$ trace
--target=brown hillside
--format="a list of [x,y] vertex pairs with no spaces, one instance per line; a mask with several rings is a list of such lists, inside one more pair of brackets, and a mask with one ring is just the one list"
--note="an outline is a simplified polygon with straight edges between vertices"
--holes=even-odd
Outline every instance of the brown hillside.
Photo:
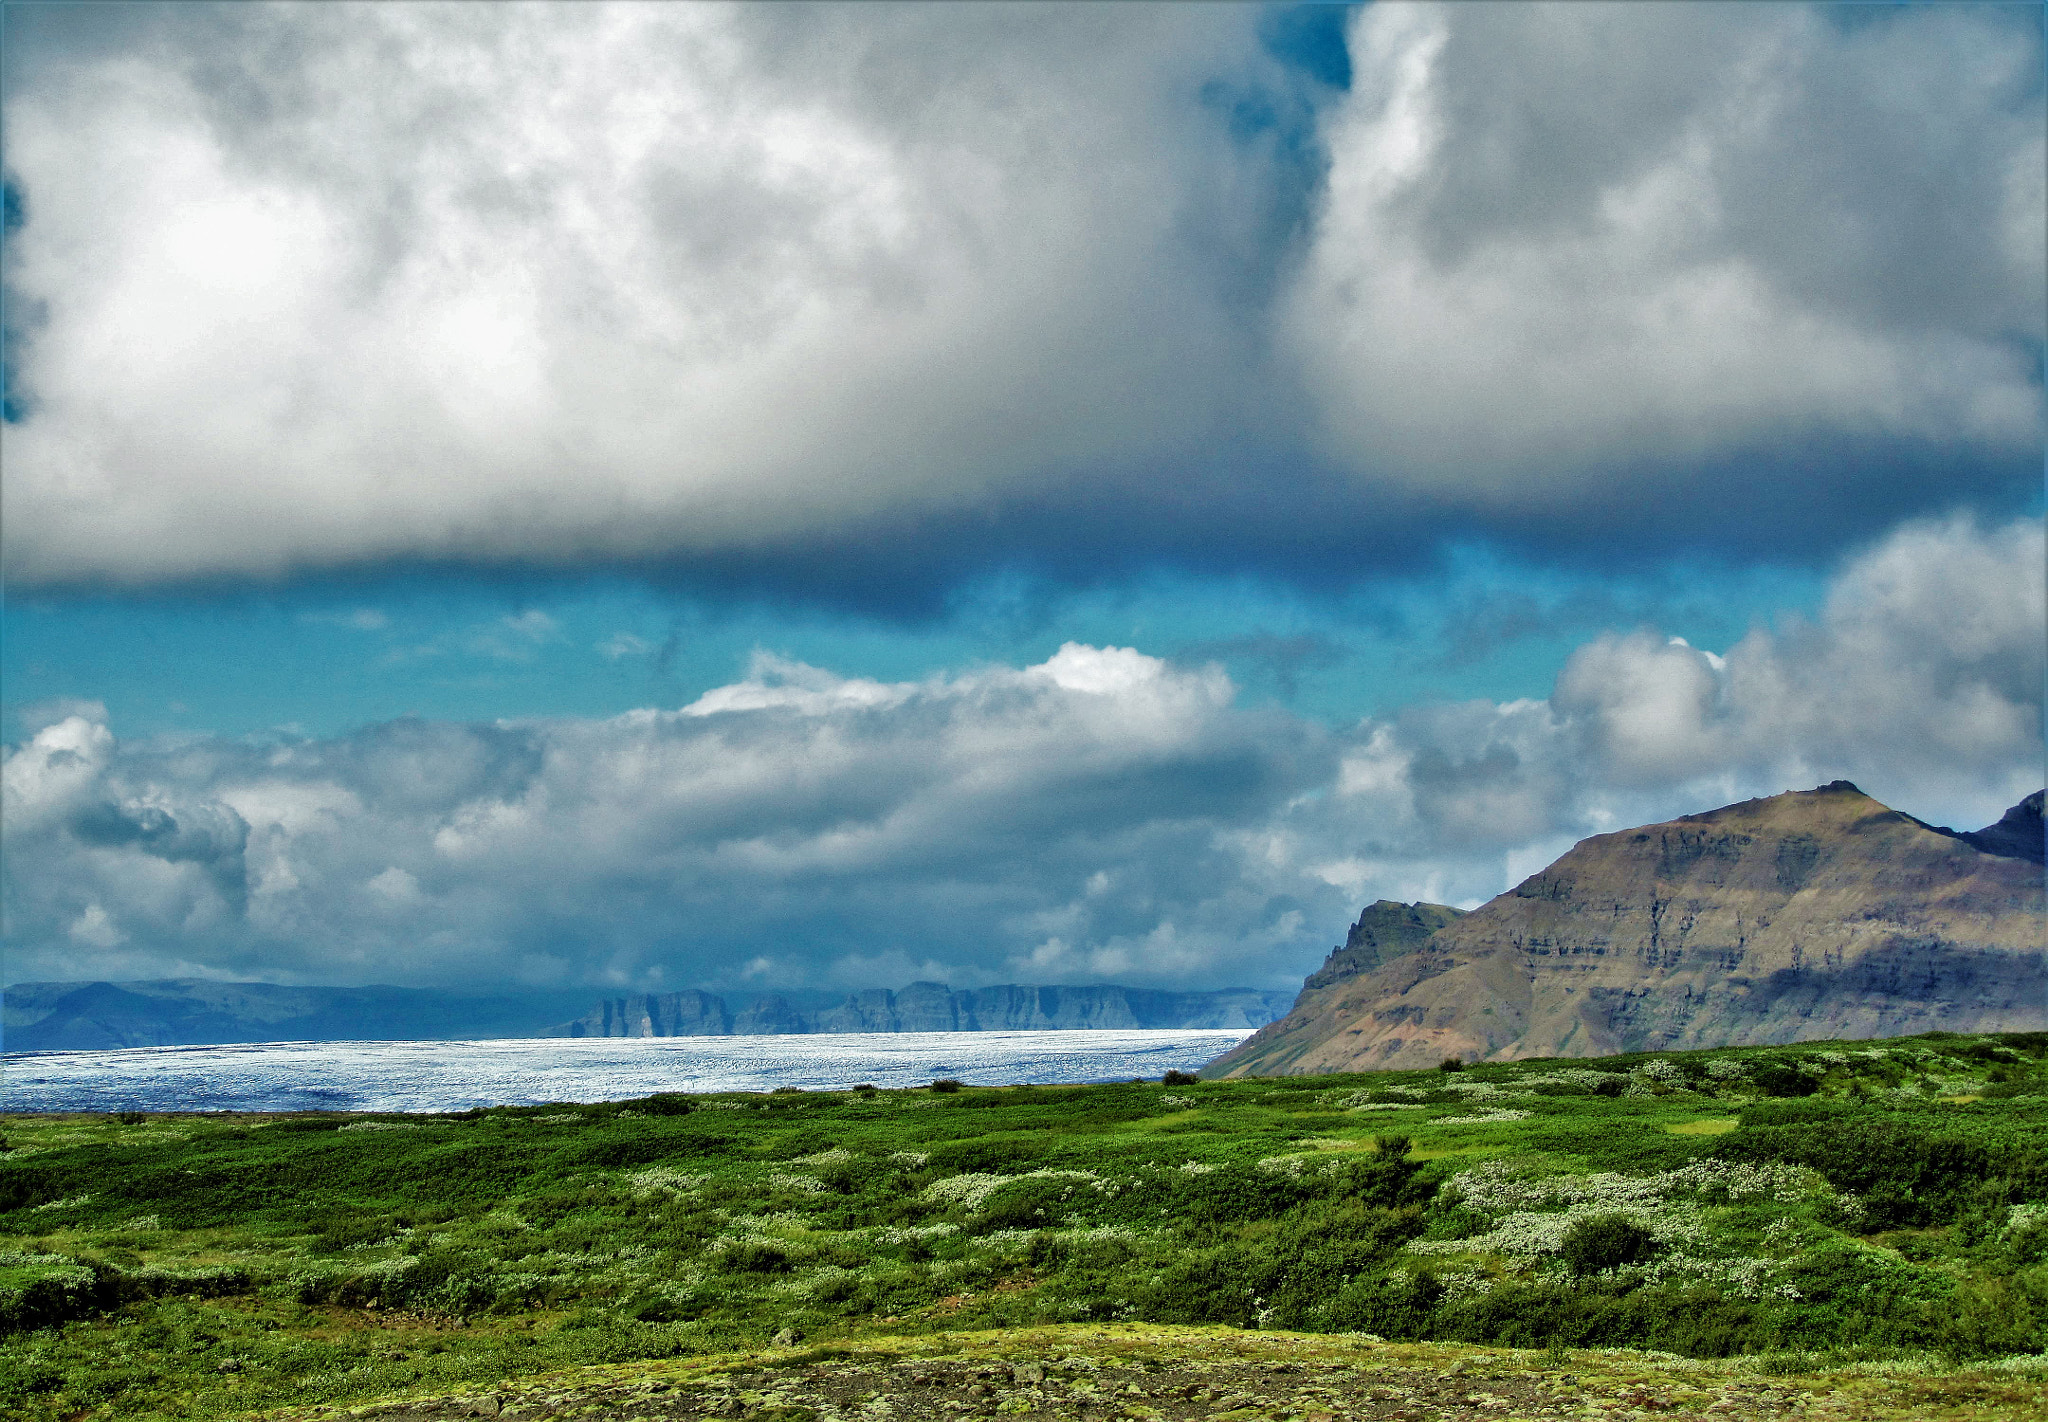
[[2048,916],[2040,854],[2040,796],[2032,797],[1989,831],[1965,836],[1923,825],[1839,781],[1810,792],[1790,793],[1583,841],[1555,863],[1489,903],[1436,929],[1417,949],[1361,974],[1305,989],[1294,1010],[1203,1070],[1208,1077],[1431,1067],[1447,1056],[1491,1060],[1886,1036],[1926,1032],[2048,1029]]

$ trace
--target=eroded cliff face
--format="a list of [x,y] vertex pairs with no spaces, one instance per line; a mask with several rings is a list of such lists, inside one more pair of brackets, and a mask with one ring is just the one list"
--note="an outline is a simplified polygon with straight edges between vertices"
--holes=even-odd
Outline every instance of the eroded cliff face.
[[1509,892],[1434,931],[1417,949],[1358,976],[1306,989],[1289,1016],[1204,1069],[1204,1075],[1288,1074],[1433,1066],[1447,1056],[1493,1060],[1956,1031],[2048,1029],[2048,906],[2044,901],[2039,794],[1990,829],[1966,834],[1932,828],[1840,782],[1587,840]]

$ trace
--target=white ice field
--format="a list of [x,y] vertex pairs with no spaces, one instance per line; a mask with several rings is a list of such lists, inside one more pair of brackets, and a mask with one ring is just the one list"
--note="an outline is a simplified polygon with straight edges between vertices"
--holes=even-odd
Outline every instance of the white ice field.
[[619,1100],[661,1092],[767,1091],[780,1086],[828,1090],[865,1082],[884,1088],[914,1086],[947,1076],[969,1084],[1064,1083],[1157,1078],[1170,1069],[1193,1070],[1250,1035],[1244,1030],[1067,1030],[617,1039],[276,1043],[7,1054],[0,1058],[0,1108],[7,1111],[250,1110],[452,1111],[487,1105]]

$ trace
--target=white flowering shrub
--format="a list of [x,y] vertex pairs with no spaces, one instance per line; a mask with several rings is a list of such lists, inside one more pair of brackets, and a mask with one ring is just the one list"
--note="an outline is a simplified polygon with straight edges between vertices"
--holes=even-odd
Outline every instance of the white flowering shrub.
[[89,1194],[82,1194],[77,1196],[62,1198],[46,1202],[32,1207],[30,1213],[42,1213],[85,1206],[90,1203],[93,1197]]
[[1479,1268],[1451,1268],[1439,1271],[1435,1277],[1444,1290],[1444,1297],[1453,1301],[1490,1294],[1500,1283],[1501,1277]]
[[2010,1239],[2043,1223],[2048,1221],[2048,1204],[2036,1203],[2024,1203],[2010,1207],[2002,1232],[2005,1238]]
[[1602,1083],[1613,1079],[1613,1074],[1587,1068],[1571,1068],[1567,1067],[1550,1070],[1539,1074],[1534,1074],[1520,1078],[1518,1084],[1526,1088],[1549,1085],[1563,1086],[1580,1091],[1591,1092]]
[[1427,1099],[1432,1093],[1420,1089],[1401,1087],[1384,1087],[1367,1090],[1325,1093],[1323,1103],[1345,1110],[1399,1109]]
[[964,1173],[934,1182],[925,1189],[924,1198],[939,1202],[956,1204],[970,1211],[980,1211],[995,1192],[1007,1186],[1029,1180],[1063,1180],[1086,1186],[1099,1193],[1104,1189],[1102,1178],[1088,1171],[1040,1169],[1015,1175]]
[[852,1162],[858,1158],[855,1153],[842,1147],[834,1147],[811,1155],[796,1158],[792,1163],[806,1165],[832,1165]]
[[1527,1118],[1534,1113],[1526,1109],[1511,1108],[1507,1109],[1494,1109],[1472,1114],[1447,1116],[1433,1118],[1432,1124],[1441,1125],[1485,1124],[1514,1121]]
[[1258,1169],[1299,1179],[1310,1163],[1309,1157],[1301,1155],[1276,1155],[1261,1158],[1255,1163]]
[[1492,1254],[1521,1267],[1563,1268],[1557,1257],[1567,1234],[1577,1222],[1598,1216],[1617,1217],[1638,1226],[1664,1248],[1658,1259],[1628,1269],[1631,1275],[1651,1282],[1687,1280],[1720,1284],[1747,1297],[1791,1297],[1770,1276],[1770,1264],[1745,1255],[1732,1260],[1713,1256],[1703,1206],[1765,1199],[1785,1204],[1811,1198],[1853,1207],[1810,1170],[1779,1164],[1758,1165],[1709,1159],[1656,1175],[1630,1176],[1612,1173],[1536,1177],[1498,1160],[1455,1174],[1445,1187],[1444,1202],[1483,1217],[1489,1227],[1464,1238],[1415,1240],[1405,1247],[1414,1255]]
[[1514,1212],[1500,1218],[1488,1232],[1460,1240],[1416,1240],[1405,1247],[1415,1254],[1496,1254],[1525,1265],[1543,1256],[1557,1256],[1570,1229],[1581,1220],[1598,1216],[1619,1217],[1639,1226],[1660,1244],[1703,1242],[1706,1236],[1696,1205],[1626,1205],[1603,1207],[1578,1204],[1557,1212]]
[[1803,1296],[1796,1287],[1775,1277],[1779,1265],[1774,1261],[1746,1256],[1711,1258],[1673,1250],[1630,1272],[1644,1284],[1708,1283],[1736,1296],[1751,1299],[1775,1298],[1794,1301]]
[[1747,1069],[1741,1061],[1729,1059],[1711,1059],[1706,1064],[1706,1073],[1709,1079],[1718,1082],[1731,1082],[1747,1078]]
[[704,1184],[709,1178],[707,1174],[682,1172],[671,1167],[658,1165],[627,1173],[621,1180],[637,1199],[643,1200],[689,1193]]

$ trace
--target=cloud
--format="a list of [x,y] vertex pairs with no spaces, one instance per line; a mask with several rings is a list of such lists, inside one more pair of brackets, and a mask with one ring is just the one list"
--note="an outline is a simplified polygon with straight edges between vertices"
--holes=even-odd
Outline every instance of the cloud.
[[1472,530],[1601,548],[1778,542],[1811,558],[1904,513],[2007,500],[2038,472],[2042,211],[2038,16],[1988,7],[1925,7],[1853,24],[1820,9],[1373,5],[1351,22],[1349,66],[1275,59],[1245,7],[774,7],[334,5],[152,10],[87,43],[75,32],[10,59],[6,170],[26,221],[8,240],[11,401],[3,553],[17,583],[142,585],[426,561],[581,568],[598,562],[894,606],[1012,561],[1080,580],[1144,562],[1231,563],[1289,578],[1340,578]]
[[[15,973],[137,972],[152,951],[202,954],[222,969],[306,978],[457,978],[511,971],[535,981],[735,981],[741,965],[765,957],[779,982],[847,982],[937,965],[968,982],[1022,972],[1058,923],[1071,943],[1141,979],[1195,971],[1258,974],[1258,945],[1295,933],[1275,910],[1263,935],[1243,937],[1276,890],[1227,867],[1217,828],[1260,818],[1329,774],[1328,736],[1287,718],[1237,709],[1219,671],[1185,671],[1126,649],[1068,646],[1041,665],[884,686],[761,655],[745,678],[677,711],[496,727],[397,722],[333,740],[264,747],[216,742],[166,753],[117,744],[106,725],[75,715],[8,752],[8,911],[21,945]],[[1165,937],[1180,947],[1146,962],[1132,945]],[[234,901],[213,869],[234,864],[243,893]]]
[[[1719,6],[1423,5],[1363,6],[1352,21],[1352,90],[1325,127],[1332,165],[1314,242],[1288,302],[1287,331],[1322,413],[1322,442],[1334,460],[1387,481],[1505,511],[1577,510],[1590,496],[1647,504],[1726,453],[1803,445],[1816,431],[2015,452],[2039,448],[2041,303],[2039,16],[1997,18],[1928,6],[1851,28],[1821,9],[1732,10]],[[1717,494],[1732,501],[1755,476],[1736,468]]]
[[959,982],[1092,980],[1285,986],[1320,958],[1361,904],[1382,897],[1473,903],[1543,866],[1580,836],[1845,776],[1909,813],[1975,828],[2041,784],[2045,552],[2038,520],[1991,528],[1955,521],[1906,528],[1841,567],[1817,618],[1756,631],[1718,655],[1649,630],[1614,630],[1579,647],[1547,700],[1417,705],[1334,733],[1274,706],[1247,707],[1221,669],[1071,643],[1043,662],[889,684],[758,653],[743,677],[684,706],[602,718],[468,725],[403,720],[320,741],[122,743],[98,708],[77,707],[5,751],[4,859],[10,971],[18,978],[132,978],[180,971],[317,981],[554,982],[570,987],[871,986],[936,975]]
[[344,6],[213,11],[132,51],[48,67],[9,99],[9,165],[29,218],[10,245],[10,289],[41,317],[24,343],[18,381],[30,414],[10,439],[11,561],[17,577],[236,575],[405,556],[557,560],[699,551],[802,536],[886,509],[963,509],[1064,473],[1195,451],[1244,368],[1246,339],[1217,298],[1264,183],[1199,105],[1205,81],[1272,74],[1243,11],[1033,9]]
[[25,733],[31,734],[73,717],[79,717],[102,724],[108,719],[107,707],[99,700],[70,697],[57,697],[24,705],[15,710],[15,719]]
[[631,632],[620,631],[614,633],[596,646],[595,650],[609,660],[615,661],[630,657],[645,656],[657,651],[654,646]]
[[1604,633],[1570,655],[1548,700],[1416,707],[1370,726],[1346,757],[1339,784],[1382,827],[1389,854],[1402,843],[1503,850],[1620,827],[1756,795],[1848,777],[1893,806],[1974,829],[2041,784],[2044,647],[2048,635],[2042,526],[2032,519],[1989,530],[1956,520],[1908,526],[1841,569],[1816,620],[1757,629],[1720,655],[1645,629]]
[[327,625],[365,632],[380,631],[390,627],[389,615],[376,608],[362,607],[344,611],[310,611],[299,614],[298,621],[310,625]]

